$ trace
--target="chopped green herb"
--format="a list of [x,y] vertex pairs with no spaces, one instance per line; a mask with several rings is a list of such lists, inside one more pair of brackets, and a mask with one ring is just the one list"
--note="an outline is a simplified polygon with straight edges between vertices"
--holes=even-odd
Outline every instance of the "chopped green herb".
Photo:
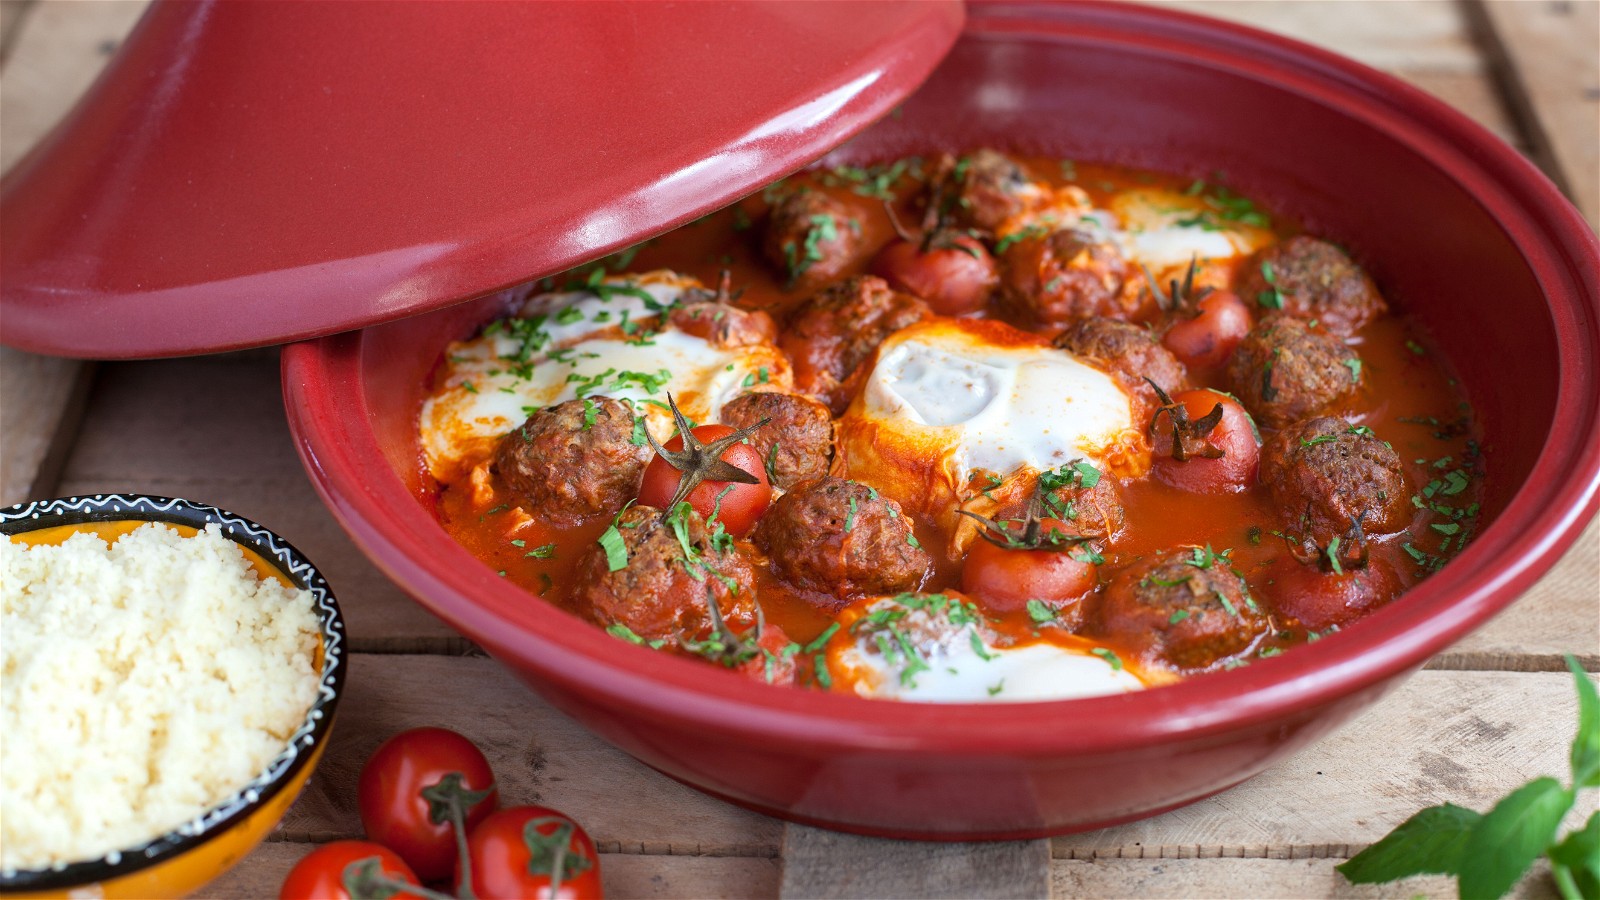
[[552,543],[548,543],[528,551],[524,556],[539,559],[547,559],[555,556],[556,544]]
[[626,546],[615,521],[598,537],[598,542],[605,552],[608,569],[612,573],[627,567],[628,562],[628,555]]
[[1104,660],[1111,666],[1114,671],[1121,671],[1123,668],[1123,664],[1117,654],[1110,650],[1105,648],[1093,648],[1091,652]]
[[1036,624],[1042,624],[1055,621],[1057,617],[1057,611],[1040,600],[1036,599],[1029,599],[1026,604],[1027,611],[1032,621]]

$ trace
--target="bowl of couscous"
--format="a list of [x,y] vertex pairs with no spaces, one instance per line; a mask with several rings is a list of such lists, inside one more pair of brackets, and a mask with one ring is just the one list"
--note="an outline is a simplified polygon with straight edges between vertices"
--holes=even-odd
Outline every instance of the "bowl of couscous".
[[247,519],[198,502],[142,495],[106,494],[32,502],[0,510],[0,594],[4,608],[0,765],[0,896],[162,897],[189,894],[224,872],[266,836],[299,794],[326,748],[347,665],[344,625],[332,592],[310,561],[280,536]]

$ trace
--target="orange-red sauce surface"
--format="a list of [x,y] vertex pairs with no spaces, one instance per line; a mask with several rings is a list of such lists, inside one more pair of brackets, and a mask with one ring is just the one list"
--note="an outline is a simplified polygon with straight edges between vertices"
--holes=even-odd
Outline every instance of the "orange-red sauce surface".
[[[1430,492],[1448,491],[1451,508],[1469,509],[1478,481],[1470,424],[1452,426],[1470,415],[1464,398],[1433,350],[1420,344],[1404,323],[1403,300],[1388,296],[1392,312],[1365,327],[1348,341],[1362,358],[1364,381],[1355,398],[1337,410],[1391,444],[1405,463],[1409,483],[1425,507]],[[1105,552],[1101,581],[1142,555],[1190,544],[1226,550],[1254,593],[1269,602],[1304,565],[1274,535],[1272,500],[1260,485],[1236,494],[1199,496],[1142,477],[1122,483],[1127,527]],[[722,270],[730,270],[742,307],[769,311],[779,321],[807,295],[785,290],[782,277],[760,256],[760,228],[768,201],[760,194],[627,252],[623,266],[615,257],[604,263],[610,272],[673,269],[715,286]],[[516,545],[508,541],[502,520],[518,501],[501,485],[495,485],[489,503],[460,483],[440,485],[438,514],[452,536],[505,578],[557,603],[564,602],[574,558],[608,526],[604,519],[566,530],[537,525],[519,532]],[[1372,559],[1392,568],[1407,589],[1464,544],[1474,522],[1419,508],[1409,529],[1372,540]],[[1100,206],[1115,192],[1134,187],[1191,188],[1187,179],[1089,164],[1064,165],[1051,160],[1029,159],[1032,169],[1055,184],[1076,183]],[[810,642],[833,621],[833,612],[817,608],[764,568],[758,572],[758,598],[768,621],[780,625],[795,642]],[[895,238],[880,199],[863,195],[860,182],[823,172],[808,172],[795,178],[852,202],[867,239],[878,246]],[[1307,639],[1307,628],[1275,613],[1272,633],[1251,656],[1270,656]],[[938,567],[922,590],[941,591],[959,587],[959,565],[934,555]],[[901,219],[911,223],[921,215],[913,203],[919,183],[906,176],[895,183]],[[916,534],[925,547],[942,547],[947,539],[928,521],[919,521]],[[1219,371],[1190,370],[1194,383],[1226,389]],[[1006,626],[1020,634],[1034,627],[1025,616],[1012,616]],[[1281,238],[1295,233],[1293,226],[1276,220],[1273,231]],[[1138,658],[1139,647],[1113,647],[1123,658]],[[1467,487],[1445,477],[1459,471]]]

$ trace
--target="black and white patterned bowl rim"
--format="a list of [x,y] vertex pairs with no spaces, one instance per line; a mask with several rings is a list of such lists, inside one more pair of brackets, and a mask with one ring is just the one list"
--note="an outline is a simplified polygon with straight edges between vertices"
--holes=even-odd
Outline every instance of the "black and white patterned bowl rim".
[[257,776],[234,793],[199,816],[142,845],[111,852],[102,857],[38,869],[0,869],[0,893],[58,890],[119,878],[178,855],[223,832],[279,793],[311,760],[318,746],[327,741],[337,700],[342,691],[347,667],[344,623],[334,597],[324,578],[303,554],[283,538],[255,522],[219,508],[187,500],[135,494],[100,494],[37,501],[0,509],[0,535],[8,536],[54,526],[96,522],[139,520],[168,522],[202,529],[215,522],[224,536],[274,562],[297,586],[311,592],[321,628],[325,654],[316,699],[283,750]]

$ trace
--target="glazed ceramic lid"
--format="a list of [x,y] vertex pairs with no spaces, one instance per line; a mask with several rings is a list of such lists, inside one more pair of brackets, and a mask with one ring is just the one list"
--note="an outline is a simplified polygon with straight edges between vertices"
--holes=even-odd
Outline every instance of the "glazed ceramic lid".
[[170,356],[271,344],[346,330],[431,310],[578,264],[695,218],[804,165],[886,113],[929,74],[962,29],[961,5],[944,3],[782,3],[155,4],[83,102],[0,186],[0,342],[35,352],[102,358]]

